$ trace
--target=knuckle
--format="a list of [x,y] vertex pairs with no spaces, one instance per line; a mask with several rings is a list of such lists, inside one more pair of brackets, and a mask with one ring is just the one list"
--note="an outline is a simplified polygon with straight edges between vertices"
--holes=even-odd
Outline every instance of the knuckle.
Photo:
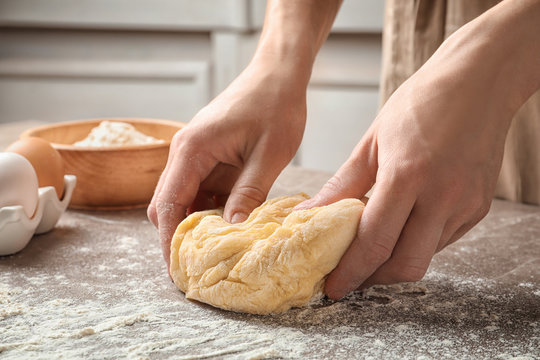
[[344,191],[344,187],[342,179],[339,176],[335,175],[334,176],[330,178],[324,186],[323,188],[325,192],[327,192],[331,194],[338,194]]
[[187,131],[188,133],[188,128],[186,127],[176,132],[173,136],[171,143],[173,146],[177,146],[181,143],[183,142],[186,137]]
[[[410,262],[396,269],[393,277],[396,282],[414,282],[418,281],[422,279],[426,273],[428,266],[415,264]],[[414,262],[418,262],[418,260],[414,260]]]
[[155,203],[155,207],[158,212],[160,211],[160,209],[166,208],[170,206],[171,202],[170,200],[162,195],[158,195],[156,198]]
[[390,188],[400,189],[400,191],[413,191],[424,184],[426,177],[424,174],[425,172],[420,162],[410,161],[404,161],[397,164],[388,164],[377,173],[378,180],[382,180],[390,185]]
[[488,199],[484,199],[478,209],[477,213],[478,219],[479,221],[485,217],[486,216],[487,216],[490,210],[491,204],[491,200],[489,197]]
[[421,280],[424,276],[429,266],[429,261],[426,261],[426,259],[418,257],[396,257],[391,259],[388,263],[389,273],[389,277],[393,283],[408,282],[413,282]]
[[150,221],[155,225],[156,225],[157,214],[155,206],[152,202],[148,207],[147,210],[147,216]]
[[172,147],[177,148],[185,147],[189,148],[195,145],[198,139],[197,136],[198,132],[193,130],[191,126],[186,126],[186,127],[176,132],[173,137],[171,143]]
[[366,256],[368,261],[378,266],[386,262],[391,257],[393,249],[387,246],[385,241],[380,241],[373,242],[368,248],[366,252]]
[[475,214],[484,206],[484,197],[478,194],[475,194],[468,199],[468,209],[470,213]]
[[479,222],[482,219],[488,214],[491,204],[491,200],[481,195],[475,195],[468,199],[468,205],[465,211],[473,221],[475,223]]
[[236,192],[237,204],[243,204],[245,203],[257,206],[265,201],[267,194],[263,190],[256,186],[250,185],[243,185],[238,188]]
[[157,196],[155,204],[156,217],[165,216],[174,213],[174,209],[183,209],[187,208],[190,204],[185,204],[181,201],[177,199],[166,198],[162,196]]
[[423,178],[429,170],[431,166],[429,158],[425,156],[418,156],[411,159],[402,159],[397,167],[397,172],[400,178],[410,178],[412,174],[418,178]]
[[481,209],[476,215],[473,222],[474,225],[478,224],[479,222],[485,218],[488,213],[489,210],[487,210]]
[[396,252],[387,263],[383,265],[384,270],[388,283],[416,282],[420,280],[425,276],[431,260],[431,256],[423,256],[419,254],[414,255],[409,253],[409,255]]

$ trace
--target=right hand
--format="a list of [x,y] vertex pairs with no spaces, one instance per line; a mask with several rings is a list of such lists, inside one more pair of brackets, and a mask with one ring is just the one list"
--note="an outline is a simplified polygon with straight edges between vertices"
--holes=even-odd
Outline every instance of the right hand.
[[273,183],[281,171],[290,161],[299,147],[305,126],[306,112],[306,86],[288,74],[285,70],[265,64],[252,64],[223,92],[193,118],[189,124],[175,135],[171,144],[167,164],[160,178],[148,211],[148,217],[158,229],[164,258],[169,266],[171,239],[179,223],[191,212],[225,205],[224,217],[227,222],[236,223],[244,221],[252,210],[264,202]]

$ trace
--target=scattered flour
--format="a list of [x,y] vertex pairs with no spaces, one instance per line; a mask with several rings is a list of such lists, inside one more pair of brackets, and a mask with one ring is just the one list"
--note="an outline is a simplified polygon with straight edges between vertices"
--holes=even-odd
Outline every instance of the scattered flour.
[[[91,213],[73,212],[62,218],[56,231],[70,232],[76,241],[60,241],[54,232],[33,239],[28,248],[15,256],[0,258],[0,359],[49,359],[53,358],[116,359],[390,359],[476,359],[526,360],[538,359],[540,346],[540,318],[538,302],[539,283],[531,281],[532,286],[516,286],[499,291],[497,282],[474,276],[466,277],[430,270],[424,280],[420,283],[373,287],[362,292],[354,292],[338,303],[322,296],[305,308],[293,309],[282,315],[260,316],[228,312],[186,300],[166,276],[155,230],[147,222],[143,211],[109,214],[106,221]],[[140,221],[125,221],[126,216]]]

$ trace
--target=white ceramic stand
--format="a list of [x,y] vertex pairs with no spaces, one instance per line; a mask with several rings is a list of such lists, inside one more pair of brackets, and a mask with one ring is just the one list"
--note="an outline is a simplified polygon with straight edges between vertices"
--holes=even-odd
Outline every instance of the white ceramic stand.
[[73,193],[76,183],[76,177],[73,175],[64,175],[65,189],[63,199],[58,199],[55,189],[51,186],[39,188],[39,198],[37,208],[32,218],[28,218],[22,206],[8,206],[0,208],[0,256],[12,254],[22,250],[28,243],[34,234],[39,234],[47,232],[53,229],[60,217],[67,207]]
[[65,189],[63,198],[60,201],[53,186],[43,187],[39,189],[39,202],[44,204],[43,215],[41,220],[35,231],[35,234],[40,234],[45,233],[53,229],[60,217],[66,209],[69,204],[70,200],[76,184],[76,176],[72,175],[64,175]]

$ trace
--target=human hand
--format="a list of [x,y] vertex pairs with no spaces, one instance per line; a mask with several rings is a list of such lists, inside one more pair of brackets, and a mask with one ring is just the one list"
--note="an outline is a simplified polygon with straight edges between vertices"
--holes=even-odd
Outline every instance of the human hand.
[[191,212],[225,205],[224,217],[227,221],[235,223],[243,221],[253,209],[265,201],[269,189],[281,171],[293,157],[300,143],[305,125],[306,109],[304,84],[297,82],[286,72],[284,67],[277,69],[268,64],[257,63],[248,67],[229,87],[193,118],[189,124],[175,135],[171,144],[167,165],[160,178],[148,211],[148,217],[158,229],[164,257],[169,265],[170,242],[178,224]]
[[305,125],[306,109],[306,90],[315,57],[330,30],[341,1],[296,1],[274,0],[268,1],[264,24],[257,48],[250,64],[228,88],[195,116],[188,126],[176,134],[172,142],[166,167],[159,181],[148,211],[148,217],[159,230],[164,257],[168,265],[171,238],[179,222],[190,212],[225,204],[224,215],[226,221],[235,222],[243,221],[250,212],[264,201],[272,184],[280,172],[293,157],[300,143]]
[[459,38],[446,45],[392,95],[350,157],[314,198],[296,207],[305,208],[324,205],[349,197],[361,198],[374,186],[372,195],[363,213],[356,237],[334,271],[328,276],[325,290],[329,297],[337,299],[357,288],[380,284],[415,281],[423,277],[434,254],[461,237],[488,213],[501,164],[506,134],[516,105],[509,106],[509,95],[498,86],[502,79],[480,56],[484,50]]

